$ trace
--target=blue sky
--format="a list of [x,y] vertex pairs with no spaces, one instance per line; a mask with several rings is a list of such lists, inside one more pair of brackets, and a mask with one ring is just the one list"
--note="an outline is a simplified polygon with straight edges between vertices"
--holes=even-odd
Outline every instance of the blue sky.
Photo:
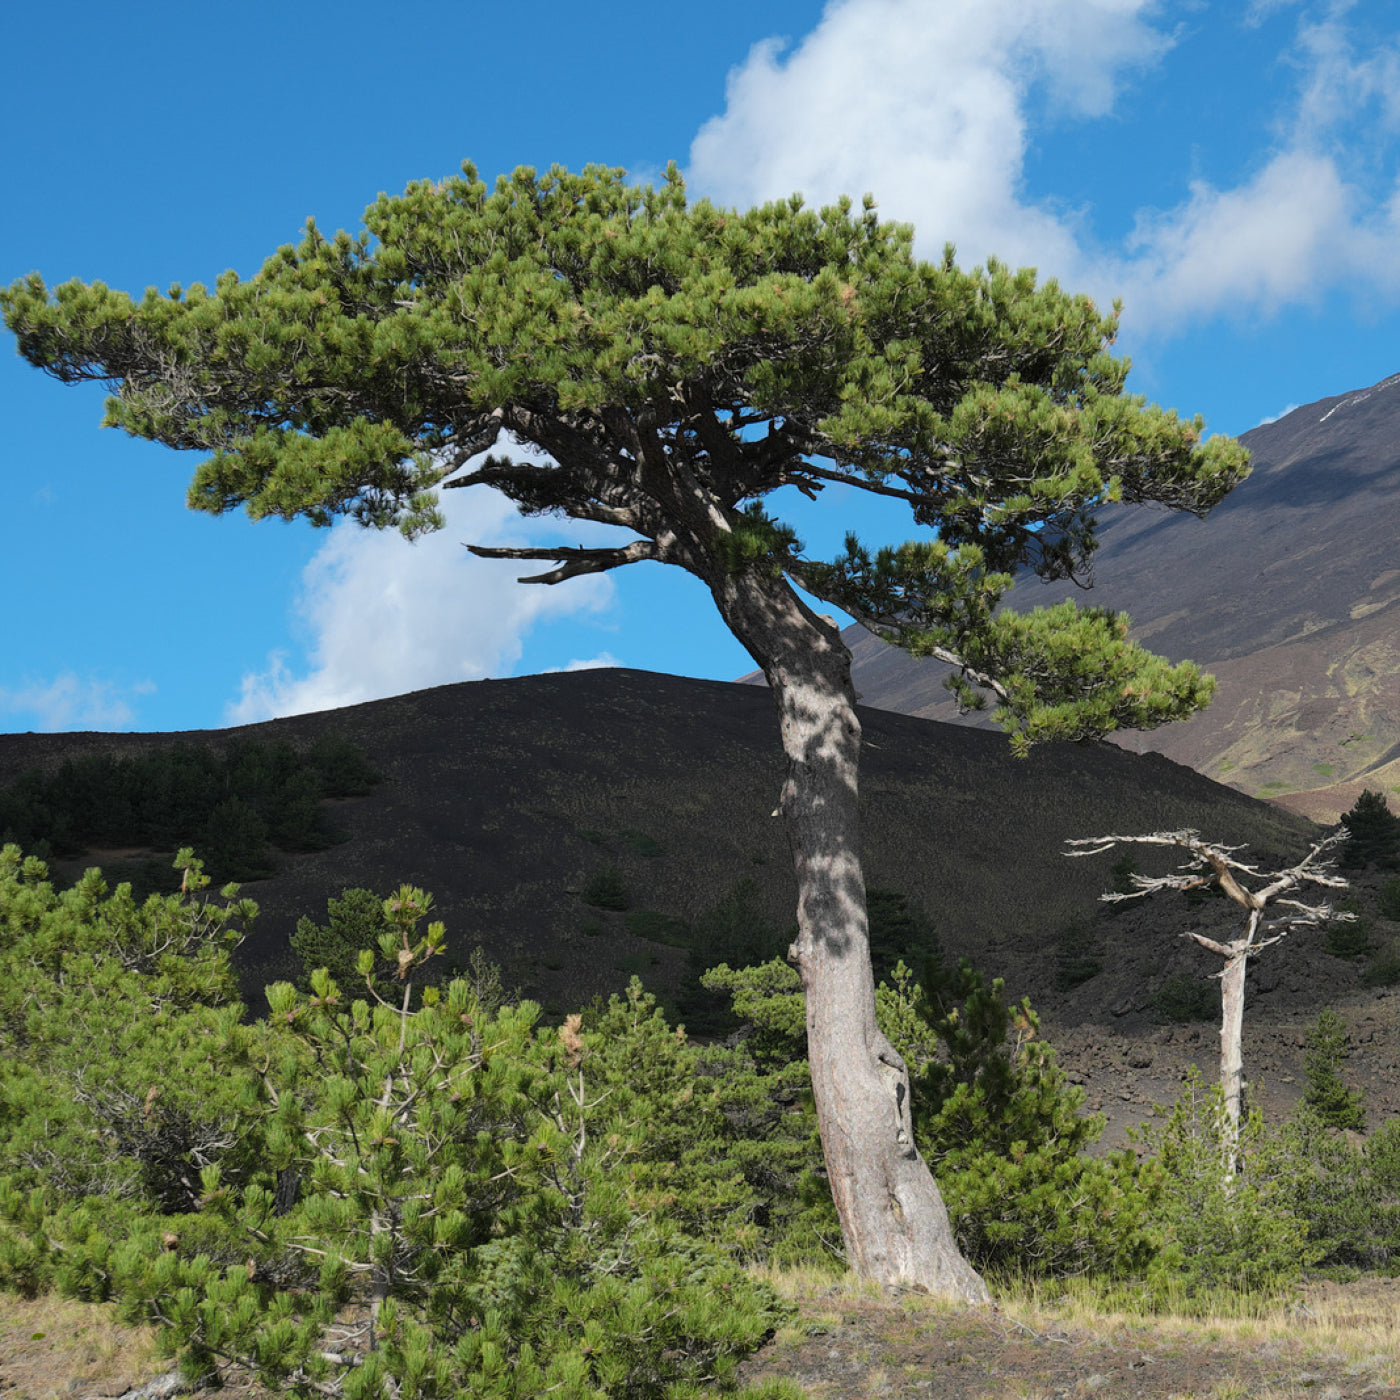
[[[885,215],[914,222],[925,255],[953,240],[966,264],[994,254],[1126,306],[1120,345],[1136,363],[1129,387],[1236,434],[1295,405],[1374,382],[1400,369],[1400,13],[1397,3],[1147,3],[1143,0],[710,0],[705,6],[537,1],[299,7],[269,4],[76,4],[11,7],[0,163],[0,281],[38,270],[53,284],[76,275],[132,290],[252,271],[313,214],[322,228],[353,227],[376,194],[474,162],[489,176],[520,164],[608,162],[646,179],[677,159],[694,193],[741,205],[802,190],[811,202],[873,190]],[[354,702],[446,682],[602,663],[729,679],[751,668],[700,589],[675,571],[646,565],[549,589],[516,586],[517,566],[470,559],[460,541],[523,543],[547,530],[480,492],[448,493],[449,529],[411,547],[395,536],[195,515],[182,504],[193,461],[99,428],[102,390],[62,388],[0,350],[0,587],[7,602],[0,660],[0,729],[195,729]],[[830,492],[798,529],[814,550],[832,548],[852,525],[873,540],[905,536],[901,519]]]

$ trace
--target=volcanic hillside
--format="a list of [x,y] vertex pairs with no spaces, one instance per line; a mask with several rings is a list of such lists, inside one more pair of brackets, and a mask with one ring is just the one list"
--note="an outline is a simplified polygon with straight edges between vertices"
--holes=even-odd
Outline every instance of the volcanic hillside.
[[[796,897],[784,830],[773,814],[784,769],[773,705],[762,688],[617,669],[454,685],[242,729],[180,734],[0,735],[0,786],[35,765],[50,771],[87,753],[133,754],[182,743],[286,740],[302,751],[326,734],[353,741],[385,779],[367,795],[333,802],[327,816],[349,839],[314,853],[278,856],[280,872],[243,888],[264,911],[238,955],[246,997],[257,1011],[265,983],[301,972],[288,940],[301,914],[325,920],[326,900],[355,885],[386,894],[407,881],[429,889],[447,926],[448,953],[463,964],[477,945],[502,968],[505,980],[559,1017],[638,975],[689,1021],[677,998],[701,965],[783,955]],[[869,884],[908,907],[945,956],[965,956],[1014,995],[1030,994],[1066,1067],[1110,1118],[1110,1140],[1156,1103],[1171,1102],[1189,1062],[1215,1074],[1219,960],[1181,935],[1190,927],[1219,938],[1235,936],[1238,910],[1225,899],[1193,903],[1171,895],[1122,908],[1097,898],[1114,881],[1113,856],[1069,861],[1062,842],[1070,837],[1194,827],[1215,842],[1243,844],[1264,869],[1294,862],[1320,833],[1307,822],[1164,758],[1100,744],[1043,746],[1017,761],[1004,734],[861,707],[863,836]],[[1298,931],[1250,962],[1245,1062],[1271,1099],[1297,1096],[1306,1027],[1328,1003],[1346,1014],[1357,1049],[1351,1072],[1377,1118],[1400,1109],[1400,926],[1376,914],[1384,872],[1365,872],[1355,890],[1368,922],[1339,949],[1326,931]],[[64,876],[153,853],[104,848],[61,863]],[[707,914],[719,906],[748,908],[741,948]],[[626,908],[589,902],[602,875]],[[895,940],[888,952],[922,966],[922,950]],[[1176,864],[1138,857],[1144,871]]]
[[[1133,749],[1151,749],[1255,795],[1275,797],[1319,820],[1334,820],[1365,786],[1400,791],[1400,562],[1394,541],[1400,514],[1400,374],[1371,388],[1309,404],[1241,436],[1253,455],[1253,473],[1204,521],[1143,506],[1104,512],[1093,592],[1086,595],[1070,585],[1021,584],[1009,602],[1020,609],[1072,597],[1120,609],[1132,617],[1134,637],[1173,660],[1193,658],[1218,677],[1218,692],[1210,709],[1188,722],[1123,739]],[[911,659],[855,627],[846,635],[855,655],[855,682],[865,704],[950,720],[957,714],[942,686],[945,667]]]
[[[330,818],[350,839],[316,853],[282,858],[280,874],[245,887],[264,911],[240,954],[248,994],[297,970],[287,941],[300,914],[324,917],[327,899],[354,885],[385,893],[408,881],[431,891],[461,960],[478,943],[520,988],[560,1012],[622,985],[633,971],[662,989],[674,983],[683,953],[669,941],[665,919],[694,920],[749,877],[775,934],[768,956],[785,950],[796,889],[782,823],[773,815],[784,770],[774,706],[762,689],[622,669],[449,685],[392,699],[232,730],[182,734],[0,735],[0,785],[32,765],[50,768],[86,752],[128,754],[178,742],[287,739],[301,749],[327,731],[355,742],[386,779],[367,796],[336,803]],[[944,947],[1002,972],[1039,957],[1055,928],[1093,905],[1107,878],[1105,865],[1065,859],[1062,840],[1101,831],[1197,827],[1212,839],[1249,843],[1262,854],[1301,851],[1311,827],[1156,755],[1137,756],[1109,746],[1048,745],[1015,760],[1004,735],[865,709],[861,787],[868,882],[906,896],[927,912]],[[621,877],[627,909],[597,909],[583,898],[593,878],[614,867]],[[94,850],[64,866],[67,874],[139,853]]]

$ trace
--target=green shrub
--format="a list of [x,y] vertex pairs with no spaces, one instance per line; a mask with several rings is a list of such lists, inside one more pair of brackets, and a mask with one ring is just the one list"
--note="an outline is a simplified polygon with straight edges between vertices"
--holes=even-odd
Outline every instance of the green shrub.
[[1275,1172],[1255,1169],[1261,1158],[1267,1160],[1265,1127],[1257,1111],[1248,1117],[1238,1132],[1238,1152],[1246,1167],[1242,1175],[1228,1175],[1224,1166],[1227,1131],[1223,1092],[1217,1084],[1207,1089],[1194,1066],[1176,1103],[1166,1116],[1146,1122],[1136,1136],[1151,1157],[1157,1185],[1152,1218],[1161,1232],[1162,1247],[1148,1270],[1146,1298],[1160,1305],[1209,1313],[1215,1296],[1225,1292],[1275,1298],[1291,1289],[1322,1251],[1309,1241],[1307,1222],[1292,1209],[1294,1198]]
[[1329,1006],[1321,1012],[1306,1037],[1305,1067],[1306,1083],[1304,1102],[1319,1123],[1331,1128],[1365,1131],[1364,1093],[1346,1088],[1341,1076],[1341,1070],[1350,1053],[1345,1020]]
[[1327,1125],[1305,1105],[1300,1105],[1264,1153],[1257,1153],[1250,1170],[1272,1176],[1295,1216],[1306,1221],[1317,1268],[1382,1270],[1392,1273],[1400,1256],[1400,1120],[1390,1119],[1363,1146]]
[[877,981],[890,975],[896,965],[902,963],[910,967],[921,967],[928,959],[940,956],[937,935],[927,915],[908,895],[896,890],[873,887],[867,890],[867,908],[872,967]]
[[[720,966],[740,968],[757,965],[783,951],[792,938],[773,926],[760,885],[752,876],[738,879],[721,900],[698,915],[688,929],[690,952],[675,1003],[676,1015],[692,1033],[714,1038],[730,1033],[738,1026],[725,995],[709,988],[704,977],[708,970]],[[805,1045],[796,1056],[805,1059]]]
[[1051,1047],[1040,1038],[1038,1018],[1027,999],[1010,1005],[999,978],[988,989],[981,974],[964,961],[955,970],[932,962],[916,992],[900,968],[891,985],[881,988],[882,1023],[911,1067],[916,1141],[939,1182],[962,1251],[976,1267],[996,1273],[1043,1277],[1087,1272],[1128,1273],[1144,1267],[1154,1247],[1146,1226],[1153,1195],[1150,1182],[1141,1181],[1131,1153],[1092,1157],[1085,1151],[1103,1132],[1103,1118],[1083,1114],[1083,1090],[1067,1081]]
[[626,920],[626,931],[633,936],[678,947],[691,947],[694,936],[685,921],[674,916],[651,910],[638,910],[629,914]]
[[1361,978],[1366,987],[1387,987],[1400,984],[1400,940],[1392,939],[1379,949]]
[[620,839],[639,855],[651,858],[658,857],[664,854],[664,849],[655,839],[645,832],[631,828],[622,830],[619,834]]
[[301,917],[290,939],[291,945],[302,965],[302,975],[297,984],[304,990],[309,990],[311,974],[318,968],[326,968],[331,976],[347,994],[357,995],[364,982],[358,971],[359,954],[367,950],[377,957],[380,940],[392,928],[385,914],[383,897],[366,888],[345,888],[339,897],[327,901],[327,924],[319,925],[307,916]]
[[631,899],[620,871],[616,866],[610,865],[602,868],[595,873],[584,887],[582,894],[583,902],[591,907],[614,911],[625,911],[631,907]]
[[1341,867],[1356,869],[1373,865],[1382,870],[1393,870],[1400,866],[1400,818],[1390,811],[1385,796],[1378,791],[1364,790],[1351,810],[1341,816],[1341,823],[1348,833],[1339,859]]
[[1104,947],[1102,937],[1087,919],[1075,918],[1062,927],[1056,941],[1056,988],[1062,992],[1070,991],[1089,981],[1102,971]]
[[[724,1099],[698,1070],[698,1053],[667,1027],[639,987],[607,1006],[591,1033],[573,1016],[559,1030],[539,1029],[537,1006],[492,1007],[468,979],[426,991],[414,1010],[399,988],[445,952],[442,925],[419,929],[432,901],[408,887],[382,905],[389,927],[378,944],[395,975],[378,978],[373,950],[360,952],[362,996],[348,998],[323,968],[312,973],[309,998],[285,983],[268,989],[270,1021],[242,1026],[227,962],[232,913],[186,896],[135,908],[126,892],[109,897],[96,874],[62,897],[11,847],[0,858],[0,1019],[7,1051],[0,1067],[0,1284],[117,1299],[129,1319],[155,1321],[189,1375],[236,1361],[266,1387],[370,1397],[443,1395],[673,1398],[727,1389],[738,1361],[771,1333],[787,1311],[740,1266],[738,1240],[757,1211],[754,1194],[721,1145],[733,1129]],[[349,1369],[330,1357],[326,1329],[350,1299],[371,1300],[376,1347]]]
[[1182,1024],[1212,1020],[1220,1009],[1220,998],[1217,983],[1184,973],[1169,976],[1152,995],[1149,1004],[1154,1019],[1160,1022]]
[[1338,905],[1338,912],[1348,917],[1330,919],[1324,928],[1324,950],[1333,956],[1349,960],[1353,960],[1367,955],[1374,946],[1372,921],[1363,915],[1363,907],[1357,897],[1349,896]]
[[1392,938],[1387,944],[1383,944],[1361,977],[1362,984],[1367,987],[1393,987],[1400,982],[1400,939]]
[[1116,894],[1125,895],[1134,893],[1136,888],[1132,877],[1139,872],[1135,857],[1130,853],[1125,853],[1116,860],[1110,868],[1111,882],[1111,891]]
[[1377,903],[1378,911],[1383,918],[1400,923],[1400,877],[1392,877],[1378,890]]

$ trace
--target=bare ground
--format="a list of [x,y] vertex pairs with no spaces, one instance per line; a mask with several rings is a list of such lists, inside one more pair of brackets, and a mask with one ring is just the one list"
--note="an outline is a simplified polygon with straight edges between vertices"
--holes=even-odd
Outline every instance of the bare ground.
[[1346,1285],[1319,1285],[1276,1318],[1241,1322],[1094,1315],[1072,1307],[1013,1302],[994,1310],[951,1310],[914,1295],[898,1298],[862,1295],[838,1288],[800,1298],[802,1318],[744,1366],[745,1381],[784,1377],[799,1383],[814,1400],[945,1397],[949,1400],[1053,1400],[1063,1397],[1146,1397],[1150,1400],[1237,1400],[1400,1395],[1400,1335],[1396,1329],[1400,1287],[1393,1279]]
[[[1047,1304],[1021,1297],[993,1309],[953,1309],[916,1294],[878,1294],[853,1284],[777,1279],[798,1307],[798,1318],[744,1365],[741,1378],[748,1383],[781,1378],[797,1383],[812,1400],[924,1400],[1056,1400],[1094,1396],[1109,1400],[1345,1400],[1352,1397],[1400,1395],[1400,1280],[1369,1279],[1347,1284],[1319,1283],[1272,1317],[1250,1320],[1152,1318],[1094,1312],[1073,1303]],[[57,1300],[0,1297],[0,1397],[7,1400],[121,1396],[168,1370],[146,1332],[120,1327],[106,1308]],[[228,1378],[221,1400],[263,1400],[267,1393]]]

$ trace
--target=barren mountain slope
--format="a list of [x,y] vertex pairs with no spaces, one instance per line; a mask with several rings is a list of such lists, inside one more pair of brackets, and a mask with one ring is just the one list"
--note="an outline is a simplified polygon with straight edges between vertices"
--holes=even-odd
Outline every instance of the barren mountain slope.
[[[1014,590],[1012,605],[1027,608],[1071,596],[1120,609],[1133,617],[1135,637],[1173,660],[1193,658],[1215,674],[1220,685],[1211,709],[1188,722],[1123,740],[1131,748],[1159,751],[1206,774],[1262,796],[1308,791],[1354,780],[1378,787],[1400,782],[1400,773],[1380,772],[1400,751],[1400,554],[1394,541],[1400,517],[1400,378],[1397,374],[1368,389],[1307,405],[1242,436],[1253,452],[1254,472],[1205,522],[1140,506],[1105,513],[1093,592],[1029,582]],[[956,714],[941,686],[944,668],[894,652],[860,629],[850,629],[857,687],[866,704],[948,720]],[[1349,805],[1355,787],[1307,802],[1312,815],[1332,815]]]

